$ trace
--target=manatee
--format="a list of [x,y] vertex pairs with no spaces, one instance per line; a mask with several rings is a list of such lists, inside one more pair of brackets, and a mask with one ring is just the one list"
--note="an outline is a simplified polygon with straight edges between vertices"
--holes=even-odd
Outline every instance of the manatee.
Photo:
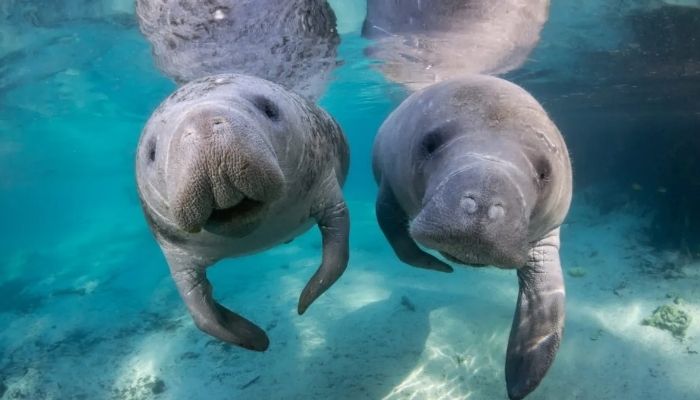
[[136,0],[136,10],[141,31],[151,43],[156,63],[163,72],[180,84],[209,75],[223,73],[239,73],[257,76],[275,82],[295,92],[311,98],[317,98],[321,95],[330,74],[337,64],[336,53],[340,40],[336,28],[336,17],[326,0],[216,0],[200,1]]
[[511,399],[521,399],[537,387],[555,358],[563,332],[565,291],[559,255],[560,227],[569,209],[572,193],[572,173],[567,149],[561,134],[540,105],[528,92],[514,84],[496,77],[468,75],[432,85],[409,96],[383,123],[375,140],[373,151],[373,171],[379,187],[376,209],[378,224],[400,260],[415,267],[451,272],[452,268],[444,261],[422,249],[419,245],[438,251],[450,262],[474,266],[490,265],[507,269],[516,269],[519,283],[519,294],[508,345],[505,370],[508,393]]
[[375,41],[367,50],[370,55],[382,62],[380,69],[391,80],[407,86],[410,90],[417,90],[437,82],[456,77],[461,74],[503,74],[522,65],[539,40],[541,30],[548,17],[550,0],[508,0],[500,1],[478,0],[401,0],[368,0],[366,17],[363,28],[363,35]]
[[223,341],[262,352],[270,342],[262,329],[214,300],[205,269],[221,259],[259,252],[290,240],[316,224],[322,233],[322,263],[301,293],[297,312],[302,315],[312,302],[331,286],[345,270],[348,260],[349,215],[341,191],[349,166],[348,145],[340,127],[331,116],[311,102],[274,83],[255,77],[236,74],[221,74],[195,80],[181,87],[160,104],[146,124],[138,145],[136,160],[136,180],[143,210],[152,231],[164,254],[179,292],[199,329]]

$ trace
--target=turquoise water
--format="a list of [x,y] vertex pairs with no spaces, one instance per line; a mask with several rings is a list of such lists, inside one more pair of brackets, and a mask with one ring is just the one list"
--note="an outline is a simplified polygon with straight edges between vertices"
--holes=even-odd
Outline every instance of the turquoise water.
[[[0,399],[325,399],[506,399],[502,364],[518,282],[509,271],[460,268],[452,276],[416,270],[398,262],[377,227],[372,209],[376,189],[370,173],[371,143],[380,123],[405,96],[405,91],[385,81],[362,52],[366,43],[357,29],[359,11],[349,6],[337,13],[344,24],[339,55],[343,62],[321,103],[342,125],[351,145],[352,165],[345,192],[352,214],[351,259],[346,275],[303,316],[295,315],[298,295],[320,259],[320,235],[314,230],[290,243],[258,255],[221,262],[209,273],[219,299],[263,327],[271,338],[271,348],[262,355],[223,345],[195,329],[177,294],[160,251],[147,228],[137,198],[134,176],[135,149],[140,132],[151,112],[176,86],[153,66],[149,45],[138,31],[129,2],[95,2],[89,7],[76,2],[7,2],[0,6],[0,221],[4,228],[0,245]],[[563,132],[572,154],[576,184],[573,208],[562,232],[564,269],[584,272],[567,274],[567,330],[557,360],[532,399],[700,399],[697,368],[700,364],[700,217],[697,206],[700,196],[697,128],[700,124],[700,9],[695,5],[646,4],[554,1],[541,41],[523,67],[506,75],[538,97]],[[684,340],[640,323],[658,306],[676,300],[693,319]]]

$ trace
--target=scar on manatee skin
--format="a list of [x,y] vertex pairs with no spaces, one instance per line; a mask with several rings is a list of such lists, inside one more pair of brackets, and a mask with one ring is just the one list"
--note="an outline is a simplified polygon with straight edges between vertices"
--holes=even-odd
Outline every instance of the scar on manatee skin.
[[547,146],[549,150],[555,153],[558,151],[557,146],[553,143],[551,141],[544,133],[540,131],[536,131],[536,134],[540,140],[544,141]]

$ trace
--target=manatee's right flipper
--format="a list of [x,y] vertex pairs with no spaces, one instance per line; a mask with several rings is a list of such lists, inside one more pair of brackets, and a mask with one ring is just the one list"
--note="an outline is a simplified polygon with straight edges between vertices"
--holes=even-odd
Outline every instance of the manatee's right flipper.
[[511,330],[506,359],[506,379],[508,394],[511,400],[522,399],[537,387],[553,362],[559,346],[563,331],[565,314],[564,304],[565,300],[565,292],[559,253],[559,229],[557,228],[535,244],[530,251],[527,265],[518,270],[519,286],[519,296]]
[[197,327],[201,330],[223,341],[240,346],[247,349],[258,351],[263,351],[268,348],[269,340],[265,332],[253,323],[226,308],[215,301],[212,296],[212,287],[206,276],[206,263],[195,262],[190,256],[179,250],[173,248],[167,249],[164,246],[163,250],[169,265],[172,277],[176,284],[181,297],[185,303]]
[[446,272],[452,272],[453,270],[451,266],[419,248],[409,233],[408,228],[408,217],[399,204],[392,191],[384,181],[380,186],[376,206],[376,214],[379,225],[382,231],[400,260],[412,266],[422,268]]

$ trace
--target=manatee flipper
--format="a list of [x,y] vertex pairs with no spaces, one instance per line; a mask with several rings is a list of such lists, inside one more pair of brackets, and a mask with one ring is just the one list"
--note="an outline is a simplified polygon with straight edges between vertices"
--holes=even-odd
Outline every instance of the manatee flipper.
[[263,330],[251,322],[216,302],[212,296],[212,287],[206,276],[205,263],[199,263],[195,261],[188,255],[177,249],[163,249],[170,268],[172,278],[175,282],[181,297],[185,303],[197,327],[201,330],[223,341],[240,346],[247,349],[258,351],[265,351],[269,345],[269,339]]
[[378,198],[376,204],[376,214],[379,225],[382,231],[392,247],[398,258],[405,263],[415,267],[440,271],[443,272],[452,272],[453,270],[451,266],[419,248],[413,239],[409,234],[408,227],[408,217],[397,201],[393,192],[386,183],[382,183],[379,189]]
[[349,232],[350,224],[348,207],[343,199],[341,188],[335,177],[335,172],[324,194],[324,199],[320,201],[321,206],[312,214],[316,220],[322,236],[322,263],[316,272],[310,279],[301,293],[298,304],[298,314],[303,314],[312,303],[331,286],[343,273],[347,266],[349,258]]
[[563,331],[565,314],[565,291],[559,253],[559,228],[556,228],[533,246],[529,253],[527,265],[518,270],[519,288],[519,295],[508,344],[506,360],[506,379],[508,394],[511,400],[522,399],[536,388],[553,362],[560,343]]

